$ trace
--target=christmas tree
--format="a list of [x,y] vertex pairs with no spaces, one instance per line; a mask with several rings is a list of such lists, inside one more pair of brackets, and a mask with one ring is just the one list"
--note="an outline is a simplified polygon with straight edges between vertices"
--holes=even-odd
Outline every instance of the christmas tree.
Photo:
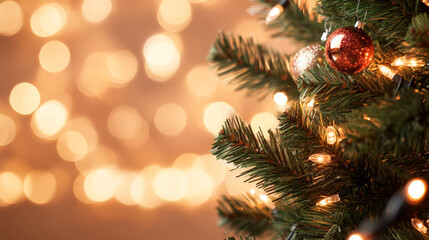
[[219,202],[218,210],[221,226],[226,227],[242,239],[266,238],[279,239],[429,239],[429,196],[426,191],[429,174],[429,2],[425,0],[318,0],[316,8],[312,11],[293,1],[281,0],[257,0],[253,9],[276,38],[292,38],[307,45],[293,56],[289,56],[251,39],[228,33],[220,32],[208,56],[220,76],[228,76],[237,88],[260,93],[264,96],[283,91],[292,101],[292,105],[279,115],[279,127],[266,135],[250,127],[238,117],[226,120],[213,145],[212,153],[218,158],[245,170],[241,177],[243,181],[254,182],[273,200],[273,205],[262,201],[251,193],[245,196],[224,196]]

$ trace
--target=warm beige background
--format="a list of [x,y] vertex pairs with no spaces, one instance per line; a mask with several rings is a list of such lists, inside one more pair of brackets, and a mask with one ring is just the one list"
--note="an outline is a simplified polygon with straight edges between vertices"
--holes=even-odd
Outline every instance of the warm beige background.
[[[18,203],[0,208],[0,239],[60,239],[64,240],[87,239],[214,239],[222,239],[228,235],[224,229],[217,228],[216,201],[226,190],[225,184],[217,187],[209,200],[201,206],[191,207],[181,202],[167,203],[153,209],[123,205],[114,200],[95,204],[85,204],[76,199],[72,191],[72,183],[79,174],[73,163],[62,160],[56,151],[56,141],[46,141],[34,135],[30,126],[31,116],[21,116],[12,110],[8,101],[11,90],[17,83],[26,81],[38,85],[42,74],[45,91],[60,88],[71,95],[70,118],[84,115],[93,121],[98,132],[99,141],[113,149],[118,155],[117,168],[139,171],[152,164],[156,164],[162,167],[170,167],[178,156],[184,153],[207,154],[210,150],[213,137],[205,128],[203,121],[204,107],[212,102],[223,101],[231,105],[247,123],[258,113],[265,111],[277,114],[271,98],[258,102],[256,97],[247,98],[243,92],[234,92],[233,87],[221,82],[214,94],[207,97],[195,97],[186,86],[185,76],[196,65],[204,64],[207,53],[219,29],[255,36],[260,41],[267,40],[256,17],[249,16],[245,10],[252,4],[247,0],[209,0],[205,3],[192,4],[192,20],[187,28],[177,33],[183,41],[184,47],[181,57],[181,65],[175,75],[167,82],[154,82],[146,76],[143,65],[142,47],[147,38],[164,31],[157,21],[156,13],[160,0],[113,0],[112,13],[100,24],[88,24],[80,15],[81,1],[67,0],[56,1],[69,9],[70,13],[65,28],[50,38],[36,37],[29,25],[30,18],[35,9],[51,1],[17,0],[24,12],[24,25],[18,33],[10,37],[0,36],[0,113],[9,116],[15,121],[17,132],[13,143],[0,148],[0,171],[14,171],[23,178],[33,168],[53,171],[60,176],[54,200],[44,205],[36,205],[24,199]],[[110,89],[100,98],[88,97],[79,92],[75,83],[86,56],[97,51],[111,51],[117,49],[128,49],[137,57],[139,65],[138,73],[131,83],[124,88]],[[106,120],[109,113],[114,107],[125,104],[135,107],[150,125],[150,139],[139,149],[130,149],[123,146],[108,132]],[[69,47],[71,54],[70,64],[63,72],[56,74],[43,73],[39,63],[38,56],[41,47],[46,41],[54,39],[62,41]],[[154,115],[159,106],[170,102],[180,104],[187,113],[187,125],[181,133],[173,137],[165,136],[155,128]],[[290,53],[295,51],[285,39],[270,42],[274,46]],[[40,89],[43,103],[47,94]]]

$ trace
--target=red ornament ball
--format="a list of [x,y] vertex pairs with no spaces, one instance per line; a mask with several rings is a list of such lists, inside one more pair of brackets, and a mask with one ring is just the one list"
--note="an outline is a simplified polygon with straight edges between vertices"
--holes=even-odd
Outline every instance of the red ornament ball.
[[361,29],[353,27],[342,27],[333,32],[328,38],[325,45],[325,55],[329,65],[338,71],[354,74],[361,71],[368,67],[373,59],[374,53],[374,46],[372,41],[366,32]]

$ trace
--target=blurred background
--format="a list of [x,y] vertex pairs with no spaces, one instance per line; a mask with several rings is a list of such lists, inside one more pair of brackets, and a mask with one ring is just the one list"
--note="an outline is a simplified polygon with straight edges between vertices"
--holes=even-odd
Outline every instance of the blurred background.
[[270,40],[257,16],[250,16],[246,11],[252,4],[247,0],[147,0],[141,1],[121,0],[26,0],[0,1],[0,239],[222,239],[230,234],[217,226],[216,201],[222,194],[239,194],[251,191],[263,201],[271,201],[263,193],[252,190],[254,186],[242,183],[236,177],[240,172],[231,170],[230,166],[214,159],[210,154],[211,145],[226,118],[237,115],[253,125],[266,130],[278,126],[276,115],[287,107],[287,97],[281,93],[259,100],[259,96],[246,96],[246,92],[235,92],[234,87],[217,78],[205,59],[219,29],[253,37],[259,42],[267,42],[272,46],[292,55],[299,47],[284,39]]

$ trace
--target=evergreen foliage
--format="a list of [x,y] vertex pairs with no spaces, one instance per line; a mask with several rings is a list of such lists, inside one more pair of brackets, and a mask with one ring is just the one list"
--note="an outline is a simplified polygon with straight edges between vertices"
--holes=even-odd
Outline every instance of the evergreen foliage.
[[[215,65],[219,75],[232,77],[231,83],[237,85],[237,90],[246,89],[252,92],[263,92],[264,96],[283,90],[289,96],[297,96],[286,111],[279,116],[279,125],[275,132],[269,131],[267,135],[260,131],[256,132],[237,117],[227,120],[213,143],[212,153],[218,158],[245,170],[241,175],[244,181],[254,182],[272,198],[274,206],[267,205],[249,195],[244,197],[226,196],[220,200],[218,210],[221,225],[238,234],[275,239],[345,239],[369,219],[376,221],[381,217],[391,197],[401,191],[412,178],[420,178],[429,181],[429,66],[429,8],[419,0],[361,0],[357,9],[358,0],[318,0],[316,8],[310,12],[294,1],[290,1],[281,15],[266,27],[274,32],[273,37],[288,37],[307,44],[318,42],[323,31],[323,24],[318,19],[332,19],[333,29],[354,25],[357,13],[361,21],[366,16],[364,29],[373,39],[375,51],[374,60],[366,70],[356,74],[346,74],[333,70],[325,61],[308,69],[294,83],[288,69],[289,56],[254,41],[230,34],[220,33],[215,42],[207,59]],[[376,233],[375,239],[429,239],[429,235],[421,233],[411,225],[410,219],[414,216],[425,221],[429,219],[429,193],[422,203],[416,206],[406,208],[393,223]],[[396,91],[396,84],[379,71],[378,66],[382,64],[389,66],[395,59],[405,55],[424,62],[426,66],[392,68],[405,79],[413,82],[413,87]],[[261,5],[260,17],[264,18],[269,9],[278,3],[274,0],[253,0]],[[315,163],[309,159],[314,154],[323,154],[331,156],[331,161],[326,164]],[[340,201],[325,205],[317,204],[323,199],[338,194]],[[332,128],[337,141],[332,144],[327,141]]]

